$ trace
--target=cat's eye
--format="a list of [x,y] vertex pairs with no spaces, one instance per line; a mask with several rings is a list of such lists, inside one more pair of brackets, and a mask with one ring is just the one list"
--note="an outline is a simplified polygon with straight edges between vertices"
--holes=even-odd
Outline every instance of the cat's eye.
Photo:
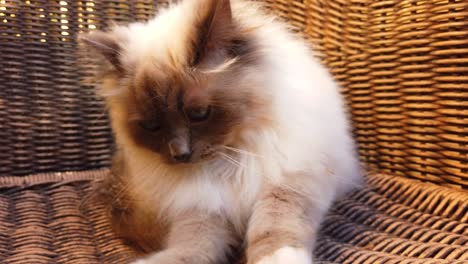
[[145,130],[152,132],[158,131],[161,127],[159,123],[158,123],[153,120],[142,120],[138,122],[139,126]]
[[201,122],[205,121],[210,117],[211,111],[211,107],[209,106],[207,107],[200,107],[185,109],[185,114],[189,121],[192,122]]

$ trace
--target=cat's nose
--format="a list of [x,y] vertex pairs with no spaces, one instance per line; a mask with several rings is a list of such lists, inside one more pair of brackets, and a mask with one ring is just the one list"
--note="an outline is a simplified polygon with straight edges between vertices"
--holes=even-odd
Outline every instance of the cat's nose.
[[192,155],[192,154],[188,141],[181,137],[177,137],[169,141],[169,150],[172,157],[175,161],[180,162],[189,162]]
[[176,161],[185,163],[190,161],[191,155],[191,153],[187,153],[183,154],[174,156],[173,157]]

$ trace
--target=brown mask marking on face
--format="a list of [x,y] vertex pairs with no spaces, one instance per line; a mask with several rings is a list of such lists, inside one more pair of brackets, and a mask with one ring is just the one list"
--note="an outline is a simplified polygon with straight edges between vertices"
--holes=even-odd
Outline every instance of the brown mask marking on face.
[[[186,158],[174,159],[181,154],[190,154],[189,162],[193,163],[210,158],[225,145],[237,146],[242,131],[248,126],[258,126],[267,125],[271,112],[268,107],[269,99],[258,94],[259,88],[255,88],[256,84],[243,80],[243,75],[255,66],[257,55],[255,42],[250,29],[240,29],[231,13],[230,0],[204,0],[196,3],[197,20],[187,37],[187,41],[194,44],[187,46],[187,63],[174,63],[175,59],[170,56],[158,56],[158,58],[168,57],[167,61],[156,60],[150,53],[144,61],[140,61],[130,70],[117,76],[113,74],[113,85],[122,85],[125,91],[113,103],[109,103],[111,110],[119,109],[119,118],[111,116],[115,132],[139,147],[156,152],[167,164],[180,164],[180,160],[187,162]],[[216,73],[208,73],[210,69],[230,60],[236,58],[234,64]],[[167,51],[169,55],[179,51],[168,46]],[[247,125],[246,120],[251,120]]]

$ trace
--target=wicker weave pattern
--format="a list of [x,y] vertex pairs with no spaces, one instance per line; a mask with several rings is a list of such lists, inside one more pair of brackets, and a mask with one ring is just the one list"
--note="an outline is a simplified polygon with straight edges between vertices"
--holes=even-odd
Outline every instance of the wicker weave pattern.
[[362,159],[372,168],[398,175],[408,176],[441,184],[468,186],[468,114],[467,110],[468,92],[468,2],[463,0],[444,1],[394,0],[377,1],[357,0],[316,1],[273,1],[273,8],[277,11],[316,45],[324,60],[343,87],[350,108]]
[[[323,263],[341,263],[372,264],[387,263],[455,264],[468,263],[468,193],[402,178],[383,175],[372,175],[369,188],[353,194],[347,199],[338,203],[324,222],[320,239],[316,249],[316,257]],[[90,190],[90,179],[100,179],[108,172],[104,170],[76,173],[65,173],[34,175],[22,178],[16,177],[3,178],[0,183],[0,263],[18,264],[25,263],[125,263],[136,254],[113,236],[102,206],[98,204],[85,203],[82,211],[78,210],[80,202]]]
[[79,209],[80,202],[90,189],[90,180],[103,177],[106,171],[95,171],[84,173],[70,173],[37,175],[23,178],[8,177],[0,180],[0,263],[125,263],[135,254],[119,240],[115,238],[111,230],[110,225],[100,205],[85,203],[84,210]]
[[[468,263],[468,195],[466,190],[455,190],[468,187],[468,0],[263,0],[269,8],[292,25],[293,29],[313,43],[321,58],[341,84],[351,113],[362,160],[373,170],[386,172],[369,176],[369,187],[336,204],[324,223],[316,250],[317,264],[340,263],[377,264],[382,263],[446,263],[455,264]],[[80,85],[80,79],[89,75],[94,66],[77,60],[75,37],[78,32],[106,28],[113,22],[145,21],[161,6],[166,6],[168,1],[137,0],[133,1],[117,0],[102,1],[0,0],[0,175],[24,175],[38,172],[84,170],[108,166],[112,148],[111,135],[102,102],[94,94],[94,88]],[[91,180],[102,178],[108,170],[82,172],[45,174],[21,177],[0,177],[0,263],[126,263],[135,253],[113,234],[100,204],[86,203],[81,212],[78,205],[90,190]],[[455,188],[446,188],[393,175],[405,176]]]
[[418,184],[411,180],[381,175],[371,175],[369,188],[353,194],[347,199],[336,204],[334,208],[323,224],[322,231],[322,237],[316,250],[321,259],[331,260],[340,263],[468,263],[468,203],[468,194],[464,192],[457,192],[437,186],[428,184]]
[[[157,7],[166,4],[162,1],[106,1],[19,1],[1,0],[0,5],[0,164],[0,175],[22,175],[35,172],[50,171],[83,170],[108,165],[112,149],[112,140],[105,111],[102,102],[96,98],[94,88],[81,85],[80,78],[88,77],[93,68],[90,64],[77,63],[75,35],[79,32],[107,28],[112,21],[123,22],[147,19],[154,14]],[[87,65],[80,69],[78,65]]]
[[[314,43],[321,56],[343,88],[350,108],[362,159],[370,168],[452,186],[468,186],[468,131],[468,113],[466,109],[468,78],[468,2],[464,0],[387,0],[383,1],[355,0],[304,0],[298,1],[266,0],[267,6],[286,20],[299,32]],[[0,5],[0,62],[0,174],[21,175],[33,172],[96,168],[108,165],[112,143],[105,113],[101,103],[94,95],[93,88],[80,86],[79,79],[92,71],[92,65],[86,64],[86,68],[77,68],[75,36],[78,32],[109,27],[110,21],[124,22],[148,19],[159,6],[167,5],[167,1],[49,1],[41,0],[23,1],[1,0]]]

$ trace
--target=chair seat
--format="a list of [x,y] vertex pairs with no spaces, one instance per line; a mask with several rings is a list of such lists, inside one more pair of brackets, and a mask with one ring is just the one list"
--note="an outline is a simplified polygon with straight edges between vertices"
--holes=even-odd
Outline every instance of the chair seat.
[[[455,263],[468,263],[468,195],[466,191],[443,187],[414,180],[381,174],[372,174],[367,177],[368,184],[365,189],[355,192],[335,204],[323,224],[320,237],[315,250],[316,263]],[[93,180],[102,179],[109,170],[96,170],[96,171],[43,174],[24,177],[0,177],[0,263],[128,263],[135,255],[134,251],[121,240],[113,235],[105,214],[103,205],[98,202],[86,203],[80,208],[81,202],[91,190]]]

